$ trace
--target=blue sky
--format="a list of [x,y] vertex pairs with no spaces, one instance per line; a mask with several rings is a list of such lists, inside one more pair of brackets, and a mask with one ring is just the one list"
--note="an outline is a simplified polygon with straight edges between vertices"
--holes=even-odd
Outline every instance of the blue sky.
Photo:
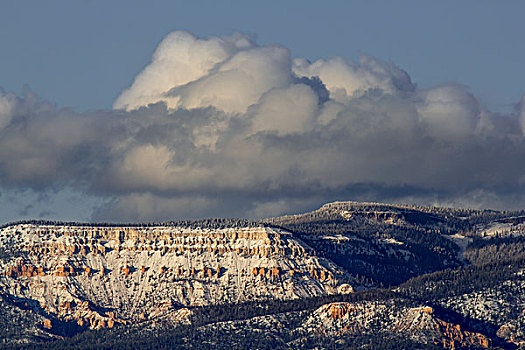
[[[217,216],[263,217],[309,210],[333,200],[368,200],[404,203],[516,209],[525,207],[525,101],[525,47],[523,43],[525,3],[521,1],[200,1],[46,1],[4,0],[0,5],[0,97],[0,223],[27,218],[128,221]],[[168,63],[152,56],[162,42]],[[188,48],[196,51],[187,63],[181,53]],[[214,68],[201,68],[212,61]]]
[[40,96],[61,106],[70,106],[79,110],[109,108],[121,91],[131,83],[133,78],[149,61],[156,46],[168,32],[175,30],[185,30],[202,37],[226,35],[236,31],[257,35],[259,44],[280,43],[290,48],[292,55],[313,60],[323,57],[343,56],[355,58],[360,54],[367,54],[393,62],[408,72],[419,86],[428,87],[447,82],[457,82],[468,86],[481,101],[493,110],[510,110],[524,94],[525,68],[525,46],[523,42],[525,4],[521,1],[300,1],[59,1],[4,0],[0,6],[0,40],[2,44],[0,60],[0,86],[6,90],[20,92],[25,83]]

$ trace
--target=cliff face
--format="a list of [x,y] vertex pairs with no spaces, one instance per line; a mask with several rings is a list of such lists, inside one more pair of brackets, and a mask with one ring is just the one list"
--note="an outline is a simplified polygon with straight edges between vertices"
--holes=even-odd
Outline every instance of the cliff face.
[[265,227],[211,229],[176,227],[97,227],[23,224],[8,227],[0,230],[0,248],[16,247],[16,254],[0,261],[0,294],[15,301],[25,300],[34,311],[49,316],[42,324],[42,329],[52,329],[57,321],[74,322],[78,327],[95,329],[149,319],[161,314],[160,310],[178,309],[182,307],[238,302],[270,298],[289,299],[337,293],[338,286],[348,282],[347,276],[332,262],[314,255],[310,247],[283,230]]

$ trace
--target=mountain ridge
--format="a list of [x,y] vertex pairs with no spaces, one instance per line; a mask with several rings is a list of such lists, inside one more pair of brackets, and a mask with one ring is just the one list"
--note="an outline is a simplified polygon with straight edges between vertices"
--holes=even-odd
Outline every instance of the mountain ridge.
[[[0,320],[11,331],[1,334],[0,346],[15,347],[69,344],[76,339],[78,347],[93,332],[111,331],[113,345],[128,344],[118,333],[147,342],[155,334],[166,334],[168,344],[175,341],[167,331],[176,329],[198,342],[200,336],[211,332],[229,334],[232,344],[240,344],[235,334],[225,328],[252,323],[250,317],[271,317],[283,312],[282,321],[290,325],[282,329],[260,330],[283,348],[325,344],[356,346],[367,339],[395,347],[401,338],[405,343],[446,348],[508,348],[524,344],[525,327],[518,313],[506,311],[504,317],[495,318],[490,308],[480,314],[470,313],[471,302],[482,295],[497,297],[502,295],[496,284],[506,284],[510,299],[497,305],[516,306],[525,313],[520,270],[525,268],[523,252],[525,232],[521,211],[506,212],[434,207],[422,207],[346,201],[329,203],[312,212],[257,221],[240,219],[209,219],[127,224],[107,223],[82,223],[33,220],[3,225],[0,229],[0,307],[21,325],[18,331],[11,330],[17,325],[8,319]],[[336,321],[365,300],[371,303],[352,317],[354,323]],[[387,322],[374,314],[386,304],[391,305]],[[297,342],[319,326],[326,330]],[[331,310],[328,319],[318,319],[323,310]],[[433,312],[414,314],[414,308]],[[461,285],[447,283],[450,276]],[[259,335],[249,331],[251,337],[259,340]],[[414,317],[428,320],[414,323]]]

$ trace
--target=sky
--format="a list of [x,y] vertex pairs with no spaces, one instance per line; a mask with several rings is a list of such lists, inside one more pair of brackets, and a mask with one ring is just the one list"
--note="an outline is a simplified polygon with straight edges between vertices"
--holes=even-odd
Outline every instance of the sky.
[[43,1],[5,0],[0,8],[0,223],[29,218],[72,220],[136,221],[219,216],[256,218],[310,210],[333,200],[363,200],[432,205],[450,205],[483,208],[513,209],[525,207],[524,144],[525,45],[521,45],[525,24],[522,18],[525,6],[521,1],[280,1]]

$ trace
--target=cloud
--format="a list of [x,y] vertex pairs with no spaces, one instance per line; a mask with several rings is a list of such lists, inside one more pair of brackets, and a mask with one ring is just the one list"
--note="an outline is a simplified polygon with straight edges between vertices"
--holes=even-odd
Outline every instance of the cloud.
[[316,116],[318,111],[317,107],[319,98],[309,86],[302,84],[296,84],[284,88],[274,89],[268,93],[260,100],[252,120],[252,132],[256,133],[264,131],[269,131],[281,136],[293,133],[302,133],[310,131],[314,128]]
[[152,62],[139,74],[130,88],[123,92],[115,102],[114,107],[130,110],[163,100],[171,109],[184,108],[189,109],[212,106],[229,113],[243,113],[251,105],[257,103],[262,94],[273,88],[288,86],[291,78],[290,69],[290,53],[286,48],[279,46],[258,47],[246,36],[238,33],[229,37],[219,38],[213,37],[206,40],[198,39],[188,33],[178,31],[168,35],[161,43],[154,54]]
[[523,100],[514,114],[501,115],[484,109],[476,98],[461,84],[447,84],[428,89],[418,89],[407,73],[392,63],[367,56],[360,57],[358,62],[338,57],[311,63],[301,58],[292,59],[288,49],[280,45],[260,46],[250,37],[241,34],[200,39],[188,33],[174,31],[165,38],[154,53],[152,60],[115,102],[114,109],[80,113],[42,101],[28,89],[21,97],[0,91],[0,184],[5,189],[52,193],[65,188],[102,200],[91,216],[98,220],[150,220],[210,216],[242,216],[259,217],[310,209],[328,201],[349,199],[423,203],[458,203],[471,206],[523,207],[525,203],[525,172],[524,105]]
[[0,88],[0,129],[5,127],[11,122],[14,106],[16,103],[16,96],[12,94],[5,94]]
[[304,77],[318,77],[330,92],[332,99],[338,102],[347,102],[352,98],[363,94],[370,90],[376,89],[388,93],[394,93],[402,91],[412,91],[415,87],[412,83],[408,74],[397,67],[393,64],[380,61],[370,56],[360,56],[358,66],[353,61],[338,57],[333,58],[327,61],[321,59],[311,64],[305,59],[298,58],[293,61],[293,71],[297,76]]
[[151,63],[138,75],[130,88],[125,90],[114,103],[114,108],[134,109],[140,106],[167,100],[165,95],[172,89],[197,80],[207,74],[217,64],[225,60],[236,48],[236,42],[239,42],[239,46],[252,46],[246,37],[238,35],[231,38],[211,38],[207,40],[201,40],[189,33],[178,31],[169,34],[161,43],[156,50]]
[[480,116],[480,109],[478,101],[462,87],[453,85],[446,85],[437,87],[420,93],[422,101],[418,105],[418,113],[423,124],[431,137],[438,139],[452,141],[471,137],[479,122]]

